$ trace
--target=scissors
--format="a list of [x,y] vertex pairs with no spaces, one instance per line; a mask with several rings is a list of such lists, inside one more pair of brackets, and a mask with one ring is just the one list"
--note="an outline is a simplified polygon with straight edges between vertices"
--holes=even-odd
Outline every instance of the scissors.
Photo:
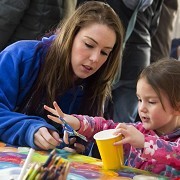
[[87,142],[88,142],[87,138],[79,133],[75,130],[71,127],[73,126],[70,126],[60,115],[59,119],[62,121],[64,130],[66,130],[68,132],[69,136],[76,136],[82,139]]

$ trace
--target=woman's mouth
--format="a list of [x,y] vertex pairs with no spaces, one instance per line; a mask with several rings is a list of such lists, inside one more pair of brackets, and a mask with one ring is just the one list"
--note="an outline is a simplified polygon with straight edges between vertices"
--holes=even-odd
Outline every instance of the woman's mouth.
[[89,72],[93,70],[93,68],[87,65],[82,65],[84,70]]

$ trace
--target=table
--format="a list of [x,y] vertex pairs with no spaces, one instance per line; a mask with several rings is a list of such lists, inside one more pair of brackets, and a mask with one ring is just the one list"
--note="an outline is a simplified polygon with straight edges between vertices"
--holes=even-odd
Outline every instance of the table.
[[[70,170],[67,177],[67,180],[92,180],[90,179],[97,180],[129,180],[134,178],[132,177],[144,176],[148,175],[152,176],[153,175],[148,172],[128,167],[125,166],[121,169],[117,171],[111,171],[103,170],[102,165],[102,161],[98,159],[91,157],[78,154],[71,153],[64,150],[57,150],[59,155],[64,159],[70,162]],[[30,148],[26,147],[16,147],[7,145],[4,143],[0,142],[0,179],[3,180],[8,180],[6,176],[10,173],[16,170],[16,173],[13,178],[17,179],[28,153]],[[44,164],[49,156],[50,151],[36,151],[33,155],[31,163],[37,163]],[[166,180],[169,178],[161,177],[161,180]]]

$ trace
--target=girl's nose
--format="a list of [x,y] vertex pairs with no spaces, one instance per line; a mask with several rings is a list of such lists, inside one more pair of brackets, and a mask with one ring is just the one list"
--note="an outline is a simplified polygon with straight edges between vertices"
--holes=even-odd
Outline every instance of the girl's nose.
[[147,112],[147,107],[146,109],[145,103],[141,102],[139,102],[138,107],[139,111],[143,112]]

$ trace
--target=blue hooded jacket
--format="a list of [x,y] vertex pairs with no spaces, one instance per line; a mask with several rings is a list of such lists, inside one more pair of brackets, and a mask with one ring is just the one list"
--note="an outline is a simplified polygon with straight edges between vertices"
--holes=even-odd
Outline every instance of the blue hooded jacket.
[[[58,130],[53,126],[45,121],[42,117],[36,116],[32,116],[16,112],[15,111],[16,108],[21,105],[32,86],[37,77],[39,71],[41,60],[42,55],[42,50],[39,50],[35,57],[36,50],[40,43],[47,44],[53,42],[54,36],[48,38],[44,38],[40,41],[36,40],[25,40],[19,41],[9,46],[0,53],[0,141],[10,144],[20,146],[29,146],[33,148],[38,149],[33,140],[34,133],[41,127],[46,127],[52,130]],[[60,98],[60,102],[58,103],[64,112],[70,114],[77,113],[78,108],[83,95],[83,89],[78,87],[76,89],[76,93],[70,89],[70,90],[66,92],[64,96]]]

